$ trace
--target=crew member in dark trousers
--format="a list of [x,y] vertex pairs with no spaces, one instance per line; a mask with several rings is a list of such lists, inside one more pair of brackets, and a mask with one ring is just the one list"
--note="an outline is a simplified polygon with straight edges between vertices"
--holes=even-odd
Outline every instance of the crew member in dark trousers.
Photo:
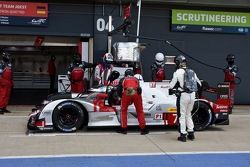
[[[182,55],[180,55],[175,58],[175,62],[177,69],[174,73],[171,81],[169,87],[170,85],[170,90],[176,87],[179,92],[177,96],[177,111],[179,123],[179,129],[180,135],[178,138],[179,141],[186,142],[186,137],[187,135],[188,139],[193,140],[195,139],[194,132],[194,124],[192,118],[191,112],[193,109],[194,104],[195,100],[195,96],[196,92],[189,92],[185,90],[184,85],[184,75],[187,69],[186,58]],[[200,86],[202,84],[194,72],[194,74],[192,78],[193,79],[195,84],[197,84],[197,82]]]
[[13,86],[12,73],[11,63],[10,60],[9,53],[5,52],[3,52],[2,55],[2,60],[0,63],[0,114],[6,113],[10,113],[10,111],[6,109],[8,104],[11,92],[12,86]]
[[164,63],[164,57],[163,53],[157,53],[155,56],[155,60],[154,64],[151,65],[152,74],[151,75],[152,81],[157,82],[162,82],[160,81],[165,80],[165,76],[164,65],[165,61]]
[[146,129],[146,124],[145,119],[142,102],[142,95],[141,97],[142,90],[139,84],[139,80],[138,79],[134,77],[134,73],[132,69],[127,69],[125,72],[125,76],[122,80],[121,78],[118,88],[118,93],[121,98],[121,116],[120,114],[121,122],[121,129],[117,131],[120,133],[127,134],[127,131],[128,107],[130,104],[134,103],[136,111],[140,129],[141,133],[141,135],[144,135],[150,132]]
[[231,101],[230,112],[232,112],[232,110],[234,103],[235,86],[236,74],[237,76],[238,68],[236,64],[235,66],[235,55],[231,54],[228,54],[226,59],[228,64],[227,63],[227,67],[224,70],[224,82],[229,82],[230,86],[229,84],[230,97]]
[[56,68],[55,63],[56,57],[53,55],[52,54],[48,64],[48,72],[50,79],[50,87],[49,91],[50,95],[52,93],[54,93],[54,89],[56,74]]

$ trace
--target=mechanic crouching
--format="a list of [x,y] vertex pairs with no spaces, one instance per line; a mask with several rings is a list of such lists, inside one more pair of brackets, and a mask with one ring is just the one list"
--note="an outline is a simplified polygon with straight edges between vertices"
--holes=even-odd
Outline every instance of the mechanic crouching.
[[[184,84],[187,84],[184,82],[188,82],[186,80],[185,74],[187,71],[187,65],[186,58],[182,55],[180,55],[175,58],[175,62],[177,70],[174,72],[173,77],[170,83],[170,89],[169,91],[171,92],[173,88],[177,89],[177,100],[176,104],[177,106],[177,112],[179,123],[179,129],[180,135],[178,138],[179,141],[186,142],[186,137],[187,135],[188,139],[193,140],[195,139],[194,132],[194,124],[192,118],[191,112],[193,109],[194,104],[195,100],[196,92],[192,91],[187,91],[187,90]],[[197,88],[197,82],[200,86],[202,84],[193,71],[193,76],[191,77]]]
[[146,124],[145,119],[142,102],[142,95],[141,97],[142,90],[139,84],[139,80],[135,77],[134,78],[134,73],[132,69],[127,69],[125,72],[125,77],[120,80],[118,87],[118,93],[121,98],[121,116],[120,114],[121,122],[121,129],[117,131],[119,132],[117,133],[127,134],[127,122],[128,116],[127,118],[128,106],[133,103],[134,103],[136,111],[140,129],[142,135],[148,134],[149,132],[146,128]]

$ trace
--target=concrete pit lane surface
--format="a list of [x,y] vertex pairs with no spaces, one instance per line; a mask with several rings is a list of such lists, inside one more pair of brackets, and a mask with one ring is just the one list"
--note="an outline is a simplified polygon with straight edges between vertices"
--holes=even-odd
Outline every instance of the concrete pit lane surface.
[[196,166],[223,166],[227,167],[234,166],[250,166],[250,130],[250,106],[235,106],[233,112],[230,116],[230,125],[222,126],[212,126],[205,131],[197,132],[195,141],[188,141],[185,143],[177,141],[178,132],[176,128],[150,128],[150,134],[142,136],[136,128],[129,129],[128,134],[124,135],[116,133],[114,128],[95,128],[87,129],[74,133],[69,133],[65,134],[57,132],[39,133],[32,133],[26,134],[26,126],[29,112],[33,106],[11,106],[7,108],[13,112],[9,113],[0,116],[0,167],[23,166],[28,167],[35,164],[46,166],[74,167],[77,166],[100,166],[104,167],[123,166],[143,166],[147,167],[152,166]]

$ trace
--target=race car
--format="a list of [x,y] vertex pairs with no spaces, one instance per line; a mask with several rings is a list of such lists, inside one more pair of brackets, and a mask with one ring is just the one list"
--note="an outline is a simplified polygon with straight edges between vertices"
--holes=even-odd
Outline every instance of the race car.
[[[33,109],[29,117],[27,126],[29,130],[38,130],[42,131],[55,130],[62,132],[74,132],[85,127],[105,127],[109,126],[120,127],[120,114],[121,108],[119,102],[119,97],[117,97],[115,86],[102,86],[93,90],[88,94],[72,94],[68,93],[54,95],[50,97],[42,104]],[[178,125],[178,119],[176,105],[176,94],[169,95],[169,81],[159,82],[145,82],[140,79],[140,85],[142,88],[143,107],[147,126],[173,126]],[[226,125],[229,124],[229,111],[228,96],[222,95],[218,95],[218,99],[215,103],[204,98],[200,92],[200,97],[196,99],[192,114],[195,130],[203,130],[213,124],[222,124]],[[138,125],[137,116],[134,105],[130,105],[128,109],[128,126]],[[113,71],[110,78],[110,82],[111,82],[118,78]],[[227,89],[227,87],[222,84],[219,88]],[[229,92],[226,91],[219,91],[225,94]]]

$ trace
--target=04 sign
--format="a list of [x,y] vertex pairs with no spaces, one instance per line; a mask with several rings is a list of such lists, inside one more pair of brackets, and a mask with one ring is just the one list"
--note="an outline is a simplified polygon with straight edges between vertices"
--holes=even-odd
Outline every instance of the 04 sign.
[[[109,22],[108,21],[104,21],[106,20],[102,18],[98,18],[96,22],[96,27],[97,31],[102,32],[106,30],[108,31]],[[113,31],[114,27],[112,24],[112,29]]]

